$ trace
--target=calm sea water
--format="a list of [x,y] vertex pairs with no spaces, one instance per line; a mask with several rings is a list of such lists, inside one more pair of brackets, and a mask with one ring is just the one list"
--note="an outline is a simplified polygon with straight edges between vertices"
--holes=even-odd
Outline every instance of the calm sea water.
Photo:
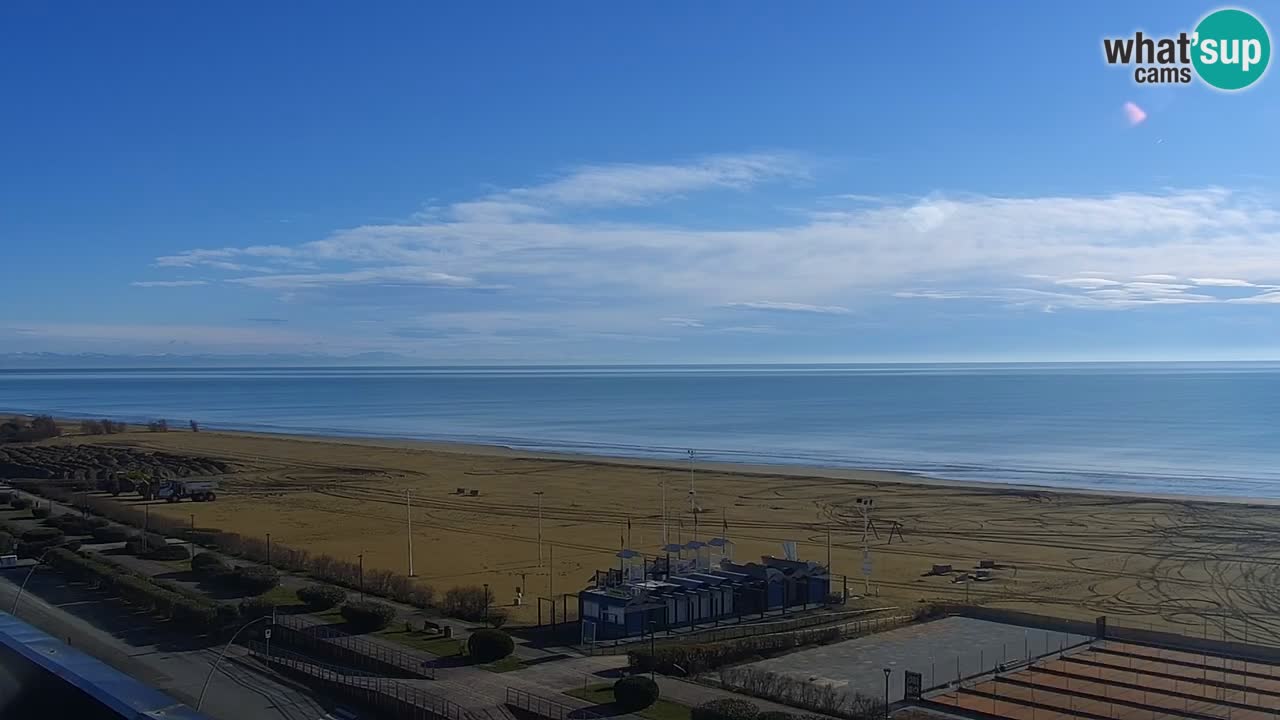
[[524,449],[680,459],[692,447],[700,460],[908,470],[945,478],[1126,491],[1280,498],[1280,364],[717,366],[527,368],[412,368],[0,371],[0,410],[140,420],[162,417],[181,423],[192,417],[209,427],[319,434],[404,437],[506,445]]

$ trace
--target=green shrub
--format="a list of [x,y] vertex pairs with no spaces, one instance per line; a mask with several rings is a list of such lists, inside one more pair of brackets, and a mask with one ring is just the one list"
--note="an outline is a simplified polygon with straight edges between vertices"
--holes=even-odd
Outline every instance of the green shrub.
[[782,711],[766,711],[758,713],[755,717],[755,720],[801,720],[799,715]]
[[145,532],[144,533],[132,535],[125,545],[125,549],[129,554],[142,555],[158,550],[164,547],[168,544],[164,536],[155,533]]
[[0,531],[0,554],[8,554],[12,552],[13,548],[13,536],[9,533]]
[[754,720],[759,713],[758,708],[755,704],[745,700],[725,698],[705,702],[693,708],[691,712],[691,720]]
[[107,526],[92,529],[92,536],[95,542],[102,543],[122,542],[128,540],[130,536],[130,531],[124,527],[116,526]]
[[95,522],[96,518],[87,518],[73,514],[61,514],[48,517],[45,521],[46,525],[57,528],[68,535],[89,535],[99,524]]
[[22,543],[51,542],[61,541],[64,537],[64,533],[60,530],[56,528],[42,527],[37,527],[24,531],[21,536]]
[[41,519],[48,518],[51,513],[51,508],[47,505],[40,505],[33,507],[31,511],[34,518]]
[[15,495],[9,501],[10,506],[15,509],[23,509],[29,507],[31,503],[27,498]]
[[187,560],[190,556],[186,546],[179,544],[168,544],[160,548],[150,551],[143,556],[148,559],[169,561],[182,560]]
[[233,581],[236,586],[244,590],[255,594],[264,592],[277,586],[280,581],[279,573],[273,568],[268,566],[256,566],[252,565],[238,568],[233,572]]
[[613,687],[615,705],[626,712],[636,712],[649,707],[655,703],[659,697],[660,692],[659,687],[655,681],[639,674],[620,678]]
[[306,586],[297,590],[296,595],[310,610],[317,611],[325,610],[335,607],[346,600],[346,592],[334,586],[315,584]]
[[275,604],[266,598],[260,597],[250,597],[241,601],[239,605],[239,611],[242,618],[248,620],[271,615],[275,609]]
[[340,613],[344,620],[354,629],[358,632],[372,632],[384,628],[394,619],[395,613],[394,609],[386,604],[370,601],[362,601],[358,602],[349,602],[341,606]]
[[195,554],[192,560],[192,570],[199,574],[211,577],[216,577],[225,575],[231,572],[232,568],[220,558],[212,553],[204,552],[200,552]]
[[0,504],[9,504],[14,497],[14,493],[5,491],[7,492],[0,492]]
[[474,631],[467,640],[468,653],[476,662],[483,663],[493,662],[506,657],[514,651],[514,643],[510,635],[500,630],[487,628]]

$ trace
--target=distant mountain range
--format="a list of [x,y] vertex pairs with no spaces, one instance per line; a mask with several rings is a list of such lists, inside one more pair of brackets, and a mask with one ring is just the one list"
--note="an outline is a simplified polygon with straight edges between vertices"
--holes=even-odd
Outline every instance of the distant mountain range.
[[357,365],[386,366],[422,364],[420,360],[389,352],[367,352],[348,355],[316,354],[166,354],[130,355],[91,353],[54,353],[42,352],[20,353],[0,353],[0,369],[25,369],[46,370],[55,369],[213,367],[310,366],[353,366]]

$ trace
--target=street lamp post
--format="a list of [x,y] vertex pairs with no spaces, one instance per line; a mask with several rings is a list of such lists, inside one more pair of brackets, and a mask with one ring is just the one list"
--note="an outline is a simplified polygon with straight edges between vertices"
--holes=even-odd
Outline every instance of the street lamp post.
[[883,670],[885,678],[884,707],[885,718],[889,718],[889,689],[890,677],[892,672],[892,668],[885,667]]
[[358,573],[358,581],[360,600],[362,602],[364,601],[363,578],[363,552],[358,557],[359,568]]
[[538,561],[540,569],[543,563],[543,557],[542,540],[543,534],[542,532],[543,524],[542,499],[543,493],[542,489],[534,492],[537,497],[537,531]]
[[483,583],[484,599],[483,620],[487,625],[490,600],[489,589],[489,583]]
[[238,629],[224,647],[210,670],[203,684],[195,709],[199,711],[201,707],[207,691],[210,682],[213,675],[217,670],[221,662],[227,651],[241,632],[250,626],[254,624],[262,621],[271,619],[272,616],[263,616],[250,621]]
[[10,613],[12,615],[17,616],[18,605],[27,583],[30,579],[38,566],[42,563],[45,556],[49,551],[62,546],[62,544],[48,548],[40,554],[22,582],[16,595]]
[[656,622],[652,621],[649,621],[650,641],[650,653],[651,675],[651,680],[655,679],[656,659]]

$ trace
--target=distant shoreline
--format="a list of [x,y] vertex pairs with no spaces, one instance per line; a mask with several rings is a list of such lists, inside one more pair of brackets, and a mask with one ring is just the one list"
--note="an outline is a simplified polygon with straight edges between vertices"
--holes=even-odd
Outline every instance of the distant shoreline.
[[[924,473],[898,470],[778,463],[746,463],[701,459],[694,457],[694,472],[714,472],[760,478],[773,477],[856,482],[880,485],[903,485],[958,489],[1008,495],[1057,494],[1115,500],[1211,503],[1240,506],[1280,507],[1280,499],[1169,493],[1156,493],[1064,487],[1026,483],[941,478]],[[517,458],[579,463],[604,467],[650,468],[668,470],[688,470],[689,461],[581,452],[562,452],[540,451],[505,445],[383,436],[340,435],[213,428],[200,430],[200,434],[225,438],[260,438],[316,444],[415,449],[460,455]],[[74,424],[87,419],[97,419],[96,415],[70,416],[59,414],[55,419],[62,424]],[[169,433],[190,433],[188,421],[174,421]],[[119,435],[85,436],[69,433],[63,437],[108,440]],[[145,436],[151,433],[134,429],[127,436]],[[29,417],[33,413],[12,413],[4,411],[0,415],[16,414]],[[125,419],[132,426],[139,426],[141,421]]]

